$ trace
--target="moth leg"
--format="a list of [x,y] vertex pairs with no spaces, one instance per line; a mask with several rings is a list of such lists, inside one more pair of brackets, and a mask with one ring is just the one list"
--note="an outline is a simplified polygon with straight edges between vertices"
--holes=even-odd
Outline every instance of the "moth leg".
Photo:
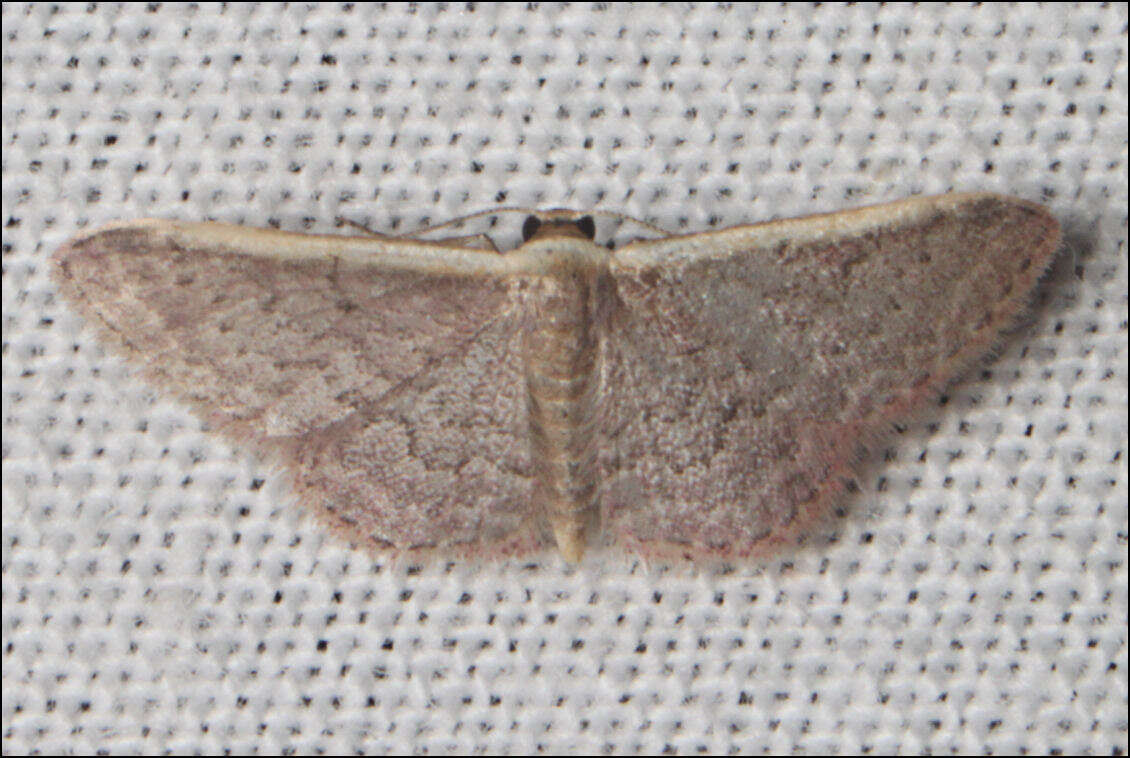
[[[482,233],[444,238],[430,241],[451,246],[500,252],[489,236]],[[359,230],[370,236],[385,240],[406,239],[419,239],[406,235],[391,235],[373,231],[363,224],[350,219],[342,218],[343,223]],[[421,234],[421,230],[410,234]]]
[[621,226],[628,224],[634,224],[639,226],[662,237],[668,237],[674,235],[675,233],[657,225],[628,215],[609,211],[592,211],[589,215],[611,219],[616,222]]
[[339,218],[338,220],[346,225],[362,231],[367,235],[383,239],[391,239],[390,235],[380,233],[372,230],[363,224],[348,218]]
[[478,234],[438,239],[437,242],[447,245],[462,247],[470,249],[478,249],[496,252],[500,252],[489,236],[483,233],[476,233]]

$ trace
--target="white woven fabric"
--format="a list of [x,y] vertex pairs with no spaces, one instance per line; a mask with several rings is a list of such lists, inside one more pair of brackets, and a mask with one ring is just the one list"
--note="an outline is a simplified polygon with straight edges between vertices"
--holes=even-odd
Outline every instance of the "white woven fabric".
[[[255,6],[3,5],[3,752],[12,753],[302,752],[674,753],[1127,753],[1127,11],[1122,3],[1078,6],[526,6]],[[100,222],[151,215],[333,232],[336,217],[397,231],[499,205],[618,210],[684,232],[953,190],[992,190],[1044,202],[1065,224],[1066,246],[1026,319],[1003,343],[999,354],[873,456],[832,543],[767,564],[705,570],[642,565],[612,553],[572,571],[555,559],[522,563],[385,564],[325,537],[271,470],[211,435],[181,406],[156,394],[95,342],[48,280],[44,257],[67,238]]]

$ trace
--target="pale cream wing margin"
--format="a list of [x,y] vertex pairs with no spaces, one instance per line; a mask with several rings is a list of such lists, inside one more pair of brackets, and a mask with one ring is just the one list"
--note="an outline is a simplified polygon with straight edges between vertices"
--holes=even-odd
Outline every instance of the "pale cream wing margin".
[[67,297],[107,341],[140,366],[153,383],[190,403],[213,427],[285,466],[304,501],[346,537],[377,548],[476,550],[490,543],[492,550],[529,550],[541,541],[532,531],[524,385],[520,351],[521,309],[514,307],[509,262],[497,253],[415,241],[293,234],[208,223],[138,221],[106,227],[68,243],[54,257],[56,279]]
[[619,300],[610,317],[605,368],[605,414],[602,429],[603,519],[613,534],[646,553],[755,554],[802,535],[834,502],[852,478],[852,466],[894,419],[935,397],[950,379],[991,348],[994,339],[1018,314],[1058,245],[1058,225],[1043,207],[1015,199],[984,194],[923,198],[847,212],[636,243],[618,250],[610,266]]

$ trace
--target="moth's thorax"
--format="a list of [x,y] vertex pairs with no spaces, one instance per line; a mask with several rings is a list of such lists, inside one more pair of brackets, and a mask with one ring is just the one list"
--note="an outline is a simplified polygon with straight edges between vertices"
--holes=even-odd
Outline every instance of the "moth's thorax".
[[610,249],[597,244],[573,223],[553,222],[542,224],[526,242],[506,254],[512,265],[526,275],[561,275],[569,272],[590,271],[606,271],[611,257]]
[[535,499],[542,510],[563,555],[572,563],[580,559],[587,543],[589,528],[596,520],[597,473],[595,430],[600,372],[599,365],[602,312],[601,304],[606,287],[607,268],[584,254],[574,255],[567,251],[542,275],[533,277],[527,282],[526,307],[530,308],[524,348],[531,438],[531,453],[535,469]]

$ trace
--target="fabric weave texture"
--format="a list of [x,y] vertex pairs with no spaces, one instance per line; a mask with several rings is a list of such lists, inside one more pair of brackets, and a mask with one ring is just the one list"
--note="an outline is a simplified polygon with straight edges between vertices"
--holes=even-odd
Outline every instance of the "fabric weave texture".
[[[1127,14],[1125,4],[851,6],[649,5],[6,5],[3,9],[3,748],[5,753],[860,753],[1127,753]],[[988,360],[870,454],[831,540],[766,563],[673,567],[606,552],[573,569],[553,557],[523,562],[381,561],[327,537],[270,467],[227,444],[99,345],[47,278],[46,256],[71,236],[111,220],[154,216],[350,234],[341,218],[394,234],[497,206],[611,210],[686,233],[952,191],[995,191],[1044,203],[1064,225],[1064,247],[1025,316]]]

